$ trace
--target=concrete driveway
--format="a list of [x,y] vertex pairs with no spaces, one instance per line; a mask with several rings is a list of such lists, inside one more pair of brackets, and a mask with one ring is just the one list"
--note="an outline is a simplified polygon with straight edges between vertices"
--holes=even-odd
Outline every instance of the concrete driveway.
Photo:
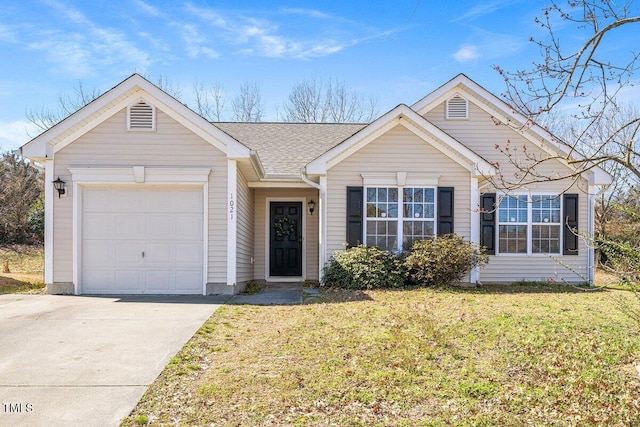
[[101,297],[34,295],[0,295],[0,426],[117,426],[123,418],[129,414],[143,394],[169,361],[191,337],[203,323],[228,297]]

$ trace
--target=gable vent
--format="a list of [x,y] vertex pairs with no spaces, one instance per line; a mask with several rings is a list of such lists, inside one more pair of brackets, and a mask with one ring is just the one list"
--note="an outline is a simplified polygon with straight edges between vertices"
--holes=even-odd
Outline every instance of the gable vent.
[[446,110],[447,119],[468,119],[468,105],[467,100],[462,97],[458,95],[456,95],[447,101]]
[[142,101],[130,106],[128,110],[128,130],[154,130],[155,126],[154,114],[155,112],[153,106],[150,105],[143,101]]

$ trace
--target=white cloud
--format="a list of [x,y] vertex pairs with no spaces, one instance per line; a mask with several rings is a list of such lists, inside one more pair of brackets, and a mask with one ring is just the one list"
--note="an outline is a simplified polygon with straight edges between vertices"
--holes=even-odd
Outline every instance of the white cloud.
[[141,0],[135,0],[135,2],[139,9],[140,9],[145,13],[148,15],[155,17],[164,17],[164,14],[160,12],[157,8]]
[[477,47],[473,45],[464,45],[452,55],[454,59],[458,62],[466,62],[475,60],[480,58]]
[[15,150],[33,138],[28,135],[34,135],[37,133],[35,125],[27,121],[16,120],[18,121],[6,122],[0,122],[0,153],[3,153],[9,150]]
[[511,0],[495,0],[493,1],[483,2],[467,10],[467,12],[455,19],[450,22],[466,21],[470,21],[480,17],[488,15],[507,6],[511,6],[514,2]]
[[[282,18],[286,15],[296,14],[312,18],[303,36],[288,34],[287,24],[289,20],[284,20],[281,26],[271,20],[236,14],[228,14],[224,17],[217,11],[187,3],[186,8],[187,12],[202,20],[211,27],[216,30],[215,39],[220,41],[239,46],[239,53],[276,58],[287,58],[306,59],[334,54],[347,48],[376,38],[385,37],[393,32],[387,31],[373,31],[352,22],[348,25],[343,25],[345,20],[316,10],[308,9],[280,9],[275,13],[269,12],[275,19]],[[193,43],[187,43],[187,51],[193,53]],[[339,23],[341,30],[337,32],[334,27]],[[358,38],[354,33],[366,33]],[[316,21],[320,19],[324,23],[320,25]]]
[[34,50],[43,51],[49,61],[55,64],[60,71],[77,78],[83,78],[107,67],[115,67],[119,70],[142,69],[148,68],[153,62],[150,55],[128,40],[124,33],[110,28],[98,26],[77,10],[52,0],[48,0],[47,4],[58,11],[72,23],[78,26],[77,32],[72,29],[64,31],[58,29],[52,30],[42,29],[35,41],[27,42],[28,47]]
[[332,15],[316,10],[312,9],[296,8],[284,8],[280,9],[283,13],[289,14],[300,15],[320,19],[335,19]]
[[0,25],[0,41],[7,42],[15,42],[16,40],[16,33],[13,29],[6,25]]
[[213,49],[206,46],[207,39],[202,35],[198,29],[198,27],[192,24],[173,24],[174,26],[179,28],[180,35],[185,44],[185,48],[188,56],[192,58],[196,58],[201,55],[214,59],[218,58],[219,54]]

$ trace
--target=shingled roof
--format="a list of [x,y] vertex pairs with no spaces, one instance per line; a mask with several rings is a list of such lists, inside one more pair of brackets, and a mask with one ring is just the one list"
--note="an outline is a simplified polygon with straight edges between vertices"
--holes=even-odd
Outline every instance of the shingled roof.
[[257,152],[266,174],[280,174],[297,175],[302,167],[346,139],[364,128],[366,124],[303,123],[268,123],[262,122],[248,123],[226,122],[215,122],[214,125],[238,141]]

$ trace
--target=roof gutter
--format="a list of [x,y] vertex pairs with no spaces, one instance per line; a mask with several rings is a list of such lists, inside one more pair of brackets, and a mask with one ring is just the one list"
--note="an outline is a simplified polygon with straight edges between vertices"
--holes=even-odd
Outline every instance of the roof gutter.
[[322,189],[321,188],[320,184],[317,183],[309,179],[306,174],[306,166],[300,169],[300,177],[302,181],[314,188],[318,190]]

